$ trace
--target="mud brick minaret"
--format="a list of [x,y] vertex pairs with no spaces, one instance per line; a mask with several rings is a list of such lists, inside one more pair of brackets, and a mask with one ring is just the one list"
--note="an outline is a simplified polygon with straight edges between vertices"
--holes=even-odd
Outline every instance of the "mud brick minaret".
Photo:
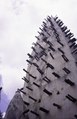
[[[41,28],[38,28],[41,30],[37,33],[39,33],[39,36],[36,36],[38,42],[32,44],[34,45],[31,48],[33,49],[32,54],[29,54],[28,52],[29,59],[25,61],[27,61],[28,62],[28,66],[27,71],[24,66],[25,75],[22,79],[24,80],[24,87],[20,89],[18,89],[19,93],[22,93],[23,103],[24,104],[26,108],[22,113],[20,117],[20,119],[77,119],[77,46],[76,41],[77,41],[73,34],[70,31],[58,17],[53,17],[48,16],[43,23]],[[17,114],[15,109],[16,116],[17,115],[16,119],[18,119],[18,112]],[[16,105],[18,105],[19,105],[19,103],[16,102]],[[8,110],[6,115],[8,115],[9,111]],[[14,104],[15,104],[14,102],[15,100],[11,102]],[[9,115],[8,118],[6,118],[4,119],[9,119]],[[20,106],[20,110],[21,108],[21,104]]]
[[43,23],[42,28],[38,28],[40,29],[39,36],[36,36],[38,42],[32,44],[34,45],[31,48],[33,49],[32,54],[28,54],[29,58],[29,60],[27,60],[28,64],[28,67],[26,71],[26,69],[22,69],[25,71],[26,75],[23,79],[25,82],[23,91],[21,91],[23,94],[23,98],[25,106],[26,104],[27,109],[24,114],[29,116],[29,119],[77,119],[77,49],[76,38],[74,38],[74,35],[70,31],[58,17],[53,18],[53,17],[48,16]]

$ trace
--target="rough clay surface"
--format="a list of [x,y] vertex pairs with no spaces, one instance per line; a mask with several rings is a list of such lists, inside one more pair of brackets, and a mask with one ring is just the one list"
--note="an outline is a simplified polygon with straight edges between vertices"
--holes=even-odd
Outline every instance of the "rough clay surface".
[[[63,31],[64,24],[61,25],[62,21],[55,19],[52,16],[47,18],[46,22],[43,22],[43,27],[39,33],[39,36],[36,38],[38,39],[36,43],[32,47],[33,50],[31,55],[28,54],[30,58],[31,59],[27,60],[28,64],[27,72],[24,68],[23,70],[26,72],[26,76],[22,79],[25,81],[23,90],[20,90],[21,93],[23,93],[23,101],[15,100],[15,97],[14,100],[16,106],[17,104],[17,112],[13,112],[13,107],[10,113],[11,115],[11,113],[16,117],[10,118],[7,119],[19,119],[22,112],[24,112],[24,109],[20,107],[22,107],[22,103],[24,100],[24,104],[26,108],[25,115],[25,119],[29,118],[30,119],[76,119],[77,117],[77,71],[76,61],[77,57],[76,46],[72,45],[72,44],[76,42],[72,42],[76,39],[72,38],[71,32],[67,32],[68,29],[67,28]],[[21,102],[20,104],[18,103]]]

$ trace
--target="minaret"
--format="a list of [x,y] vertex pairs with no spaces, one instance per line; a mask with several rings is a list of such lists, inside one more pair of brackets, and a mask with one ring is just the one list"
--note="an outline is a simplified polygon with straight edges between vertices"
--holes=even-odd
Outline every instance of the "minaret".
[[23,97],[24,103],[27,109],[26,109],[24,114],[27,115],[28,115],[29,119],[77,119],[77,74],[77,49],[76,38],[74,38],[74,35],[70,31],[64,24],[57,16],[55,18],[51,16],[52,17],[48,16],[47,19],[46,18],[44,22],[43,20],[42,28],[38,28],[40,29],[39,36],[36,36],[38,42],[32,44],[34,45],[31,48],[33,49],[32,54],[29,54],[28,52],[29,59],[27,60],[28,64],[28,66],[27,71],[24,67],[23,71],[24,70],[26,74],[23,78],[24,82],[25,80],[24,89],[19,91],[23,93]]

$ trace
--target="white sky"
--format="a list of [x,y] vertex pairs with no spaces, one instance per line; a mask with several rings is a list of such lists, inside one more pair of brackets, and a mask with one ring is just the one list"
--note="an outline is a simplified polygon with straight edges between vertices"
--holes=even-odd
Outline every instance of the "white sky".
[[23,82],[21,78],[25,75],[25,74],[22,69],[27,67],[26,59],[28,58],[27,55],[28,52],[31,52],[31,47],[32,43],[36,41],[36,40],[35,36],[38,35],[37,30],[38,32],[40,25],[41,27],[42,21],[48,16],[46,15],[51,15],[55,16],[57,14],[61,20],[62,19],[64,21],[65,25],[67,25],[75,35],[76,37],[77,35],[77,0],[0,0],[0,64],[0,73],[2,74],[3,84],[3,88],[5,92],[8,96],[10,99],[13,96],[17,88],[17,87],[21,87],[23,86]]

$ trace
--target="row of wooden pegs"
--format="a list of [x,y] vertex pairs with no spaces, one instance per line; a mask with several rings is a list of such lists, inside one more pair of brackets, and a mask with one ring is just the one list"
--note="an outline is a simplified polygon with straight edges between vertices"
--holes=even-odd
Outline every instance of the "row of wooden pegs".
[[[71,45],[68,47],[73,48],[72,50],[74,50],[72,51],[72,54],[77,54],[77,44],[76,44],[77,39],[76,38],[74,38],[74,34],[70,32],[70,30],[67,30],[67,26],[63,26],[63,24],[60,26],[61,27],[61,29],[65,33],[65,37],[68,37],[69,39],[68,43],[71,43]],[[59,26],[60,23],[64,23],[60,19],[58,19],[58,17],[56,17],[54,19]],[[63,26],[63,27],[62,26]]]

